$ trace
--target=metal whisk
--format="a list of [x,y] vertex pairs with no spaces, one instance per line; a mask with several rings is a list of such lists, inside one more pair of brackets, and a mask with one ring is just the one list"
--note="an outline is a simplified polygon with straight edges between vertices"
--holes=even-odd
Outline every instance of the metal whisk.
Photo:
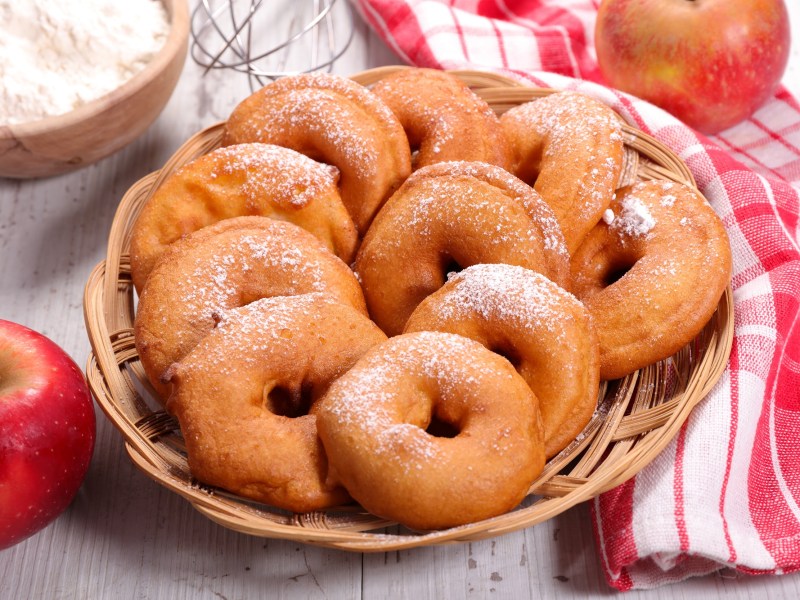
[[251,91],[261,87],[271,80],[291,74],[324,70],[330,71],[333,64],[346,50],[353,37],[354,26],[352,9],[346,0],[200,0],[192,12],[191,23],[191,55],[194,61],[207,69],[229,69],[247,74]]

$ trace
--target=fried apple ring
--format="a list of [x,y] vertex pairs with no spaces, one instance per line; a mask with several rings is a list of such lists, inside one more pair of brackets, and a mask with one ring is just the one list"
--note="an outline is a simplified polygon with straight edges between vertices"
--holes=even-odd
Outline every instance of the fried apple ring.
[[447,272],[479,263],[507,263],[526,267],[542,273],[563,286],[568,286],[568,255],[558,224],[549,206],[528,186],[501,168],[482,163],[453,162],[435,164],[416,171],[384,206],[363,241],[353,266],[361,282],[371,317],[389,336],[400,333],[411,313],[422,300],[444,284]]
[[440,70],[421,68],[406,68],[384,77],[371,88],[395,113],[407,134],[411,148],[418,150],[412,154],[412,170],[435,163],[451,161],[467,161],[484,162],[506,168],[510,167],[510,151],[497,116],[489,105],[456,76]]
[[544,466],[541,422],[534,394],[508,361],[474,341],[460,336],[437,332],[420,332],[397,336],[369,350],[349,371],[332,384],[316,409],[318,431],[329,459],[330,480],[342,483],[354,499],[372,513],[417,529],[439,529],[465,524],[501,514],[516,507]]
[[349,264],[354,256],[358,241],[357,231],[339,195],[338,172],[334,167],[318,163],[293,150],[266,144],[253,143],[236,145],[217,149],[188,163],[170,175],[146,202],[131,231],[131,269],[134,286],[140,291],[158,257],[169,244],[194,231],[223,219],[239,216],[259,215],[289,221],[309,231],[325,243],[328,248]]
[[707,202],[696,190],[682,184],[647,180],[619,190],[607,216],[588,235],[571,260],[574,293],[585,305],[594,318],[600,342],[600,374],[603,379],[620,378],[640,368],[671,356],[694,338],[711,318],[730,279],[732,262],[729,241],[722,222]]
[[240,308],[225,311],[218,325],[180,362],[170,369],[176,392],[169,399],[169,409],[178,419],[185,440],[190,472],[198,480],[255,500],[296,512],[305,512],[343,503],[350,498],[341,487],[326,483],[327,461],[317,434],[314,404],[333,381],[350,368],[367,349],[385,340],[384,334],[365,316],[353,308],[336,303],[320,294],[262,299]]
[[590,315],[579,300],[542,275],[521,267],[501,264],[482,264],[469,267],[451,277],[445,285],[421,302],[406,324],[405,332],[424,331],[442,331],[461,335],[476,340],[489,349],[509,359],[537,397],[542,416],[546,458],[553,457],[579,435],[594,414],[599,390],[599,355],[597,338]]
[[328,74],[303,74],[278,79],[252,94],[237,106],[227,120],[222,141],[223,145],[247,142],[264,142],[292,148],[316,160],[336,166],[340,172],[341,196],[359,232],[364,233],[378,209],[410,173],[410,149],[402,126],[389,108],[366,88],[348,79]]
[[164,403],[172,387],[164,380],[165,372],[172,363],[180,361],[198,342],[214,328],[215,316],[228,309],[245,305],[259,298],[321,292],[366,314],[363,295],[357,281],[348,266],[327,250],[316,237],[293,224],[264,217],[235,217],[203,228],[174,243],[164,252],[151,273],[140,296],[134,327],[137,350],[148,378]]
[[620,176],[623,162],[623,140],[620,120],[610,108],[588,96],[574,92],[560,92],[513,107],[501,116],[501,124],[511,147],[513,156],[511,172],[534,187],[554,210],[561,226],[570,253],[574,252],[586,234],[599,220],[611,201]]

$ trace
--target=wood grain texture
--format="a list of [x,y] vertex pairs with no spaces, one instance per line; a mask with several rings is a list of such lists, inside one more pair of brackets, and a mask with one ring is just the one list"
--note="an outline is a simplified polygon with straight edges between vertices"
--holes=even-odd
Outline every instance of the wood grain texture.
[[[425,598],[604,598],[616,595],[606,586],[594,547],[588,508],[582,505],[537,526],[492,540],[379,554],[346,553],[283,541],[255,538],[229,531],[206,519],[182,499],[149,480],[129,462],[120,436],[98,411],[97,449],[86,481],[69,510],[42,532],[0,554],[0,599],[65,598],[207,599],[274,598],[391,598],[414,600]],[[0,316],[39,330],[61,345],[83,367],[89,353],[82,312],[83,287],[94,265],[104,257],[107,235],[118,200],[135,181],[157,168],[194,132],[223,119],[249,91],[245,77],[217,70],[202,78],[202,70],[189,59],[175,93],[159,119],[134,144],[94,165],[68,175],[42,180],[18,181],[0,179]],[[652,591],[627,593],[625,598],[800,598],[800,575],[755,578],[726,571]],[[356,38],[333,70],[341,75],[399,61],[362,23],[357,22]],[[800,57],[798,53],[800,8],[789,6],[795,33],[794,62],[786,80],[800,96]]]

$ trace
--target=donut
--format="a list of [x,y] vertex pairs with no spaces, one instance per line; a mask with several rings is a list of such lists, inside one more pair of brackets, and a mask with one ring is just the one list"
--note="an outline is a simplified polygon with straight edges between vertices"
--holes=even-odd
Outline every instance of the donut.
[[349,264],[354,256],[358,241],[357,231],[341,199],[337,185],[338,173],[335,168],[316,162],[293,150],[267,144],[253,143],[219,148],[190,162],[170,175],[145,203],[132,229],[131,236],[131,268],[134,285],[140,292],[157,258],[170,243],[194,231],[223,219],[239,216],[258,215],[289,221],[309,231],[325,243],[328,248]]
[[574,92],[560,92],[513,107],[501,116],[500,121],[512,152],[511,172],[534,187],[554,210],[561,226],[570,254],[574,251],[591,228],[599,221],[612,199],[620,176],[623,162],[623,144],[621,121],[609,107],[586,95]]
[[407,322],[404,332],[425,331],[442,331],[461,335],[475,340],[509,360],[534,392],[541,410],[546,458],[552,458],[579,435],[594,414],[599,390],[599,354],[597,337],[589,313],[577,298],[540,274],[522,267],[500,264],[478,264],[453,275],[444,286],[422,301]]
[[411,175],[380,212],[364,239],[356,257],[354,268],[361,282],[371,317],[389,335],[400,334],[408,317],[422,300],[444,284],[447,272],[479,263],[507,263],[526,267],[542,273],[563,286],[568,286],[569,259],[560,229],[551,209],[531,188],[501,168],[483,163],[449,162],[423,167]]
[[348,79],[328,74],[302,74],[278,79],[247,97],[232,111],[225,125],[222,141],[223,145],[247,142],[264,142],[292,148],[316,160],[336,166],[340,172],[340,186],[342,199],[360,233],[364,233],[378,209],[410,173],[411,168],[408,141],[401,125],[390,109],[366,88]]
[[168,397],[171,387],[163,378],[168,366],[182,359],[214,327],[216,315],[228,309],[245,305],[259,298],[278,296],[290,296],[316,292],[324,293],[366,314],[364,299],[358,283],[349,267],[326,249],[316,237],[293,224],[264,217],[238,217],[224,220],[199,230],[173,243],[162,255],[153,269],[141,293],[134,323],[136,347],[146,375],[164,402]]
[[334,380],[352,366],[360,356],[372,346],[385,340],[385,336],[365,315],[348,306],[339,304],[318,293],[291,297],[277,297],[258,300],[246,306],[225,311],[216,327],[180,362],[169,369],[176,389],[167,407],[178,419],[185,442],[190,472],[196,479],[254,500],[296,512],[305,512],[339,504],[350,500],[343,488],[326,483],[327,460],[318,438],[313,406]]
[[356,501],[371,513],[422,530],[441,529],[485,519],[509,511],[521,501],[545,464],[540,419],[534,394],[508,361],[466,337],[440,332],[419,332],[396,336],[368,350],[347,373],[333,383],[316,407],[318,433],[329,460],[329,481],[341,483]]
[[406,68],[384,77],[371,88],[397,116],[405,131],[412,149],[417,149],[412,155],[412,170],[438,162],[459,161],[485,162],[505,168],[510,167],[510,152],[498,118],[489,105],[456,76],[440,70],[421,68]]
[[617,379],[643,367],[671,356],[694,338],[711,318],[731,277],[731,250],[723,224],[706,200],[695,190],[683,184],[653,180],[637,183],[619,190],[605,217],[586,237],[571,259],[573,291],[589,310],[597,328],[600,346],[600,374],[602,379]]

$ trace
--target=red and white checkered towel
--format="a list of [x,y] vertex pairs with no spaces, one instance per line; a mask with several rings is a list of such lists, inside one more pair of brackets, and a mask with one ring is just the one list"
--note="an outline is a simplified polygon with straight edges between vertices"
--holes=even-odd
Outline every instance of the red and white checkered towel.
[[599,552],[609,583],[619,589],[648,588],[731,566],[745,573],[784,573],[800,569],[800,239],[800,105],[781,88],[751,119],[712,138],[703,137],[652,105],[601,86],[592,42],[598,0],[353,0],[376,32],[407,64],[444,69],[470,68],[496,71],[538,86],[581,90],[604,101],[637,126],[673,149],[689,165],[701,190],[724,221],[731,239],[734,261],[735,340],[728,368],[709,396],[697,406],[673,443],[634,479],[593,501],[593,516]]

